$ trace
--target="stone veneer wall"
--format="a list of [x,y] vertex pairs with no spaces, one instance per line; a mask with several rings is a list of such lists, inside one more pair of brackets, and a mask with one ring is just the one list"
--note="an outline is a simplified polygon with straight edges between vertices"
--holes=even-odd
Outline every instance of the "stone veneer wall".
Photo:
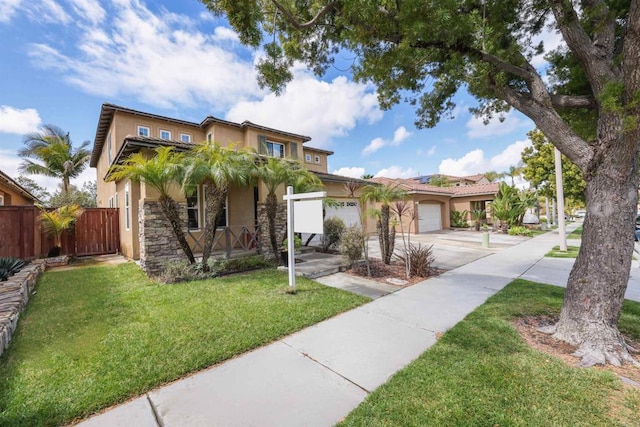
[[26,306],[29,299],[34,290],[38,278],[45,269],[45,264],[43,260],[36,260],[25,267],[19,272],[12,276],[6,282],[0,282],[0,356],[9,345],[17,325],[20,314]]
[[[145,201],[140,206],[138,215],[139,221],[140,261],[141,268],[150,276],[158,276],[164,271],[165,265],[168,261],[182,260],[186,260],[186,256],[180,247],[169,222],[165,218],[158,201]],[[186,225],[187,223],[187,212],[186,203],[178,203],[181,221],[185,224],[184,232],[187,233]]]
[[[260,227],[259,238],[259,247],[258,245],[259,252],[267,258],[272,257],[279,257],[279,254],[273,255],[269,238],[268,224],[268,220],[266,212],[266,206],[261,202],[258,206],[258,223]],[[286,225],[287,219],[286,204],[282,203],[278,205],[276,217],[276,234],[279,244],[286,236]]]

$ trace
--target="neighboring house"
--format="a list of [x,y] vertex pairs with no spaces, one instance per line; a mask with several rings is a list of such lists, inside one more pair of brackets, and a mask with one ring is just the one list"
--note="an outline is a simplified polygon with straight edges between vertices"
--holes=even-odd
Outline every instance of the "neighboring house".
[[23,187],[10,177],[0,170],[0,206],[9,206],[32,205],[39,202],[39,200]]
[[[144,213],[145,203],[156,201],[158,194],[144,184],[123,180],[114,182],[108,180],[108,172],[111,165],[123,162],[134,152],[148,152],[158,146],[171,146],[180,151],[188,151],[196,144],[206,140],[214,141],[224,146],[235,144],[239,147],[248,147],[264,155],[300,160],[305,167],[317,174],[325,184],[328,195],[345,204],[349,203],[343,185],[352,179],[327,173],[327,159],[333,152],[306,146],[310,137],[258,125],[250,122],[236,123],[209,116],[199,123],[160,116],[110,104],[102,104],[90,165],[97,169],[97,207],[118,207],[122,254],[133,259],[139,259],[141,251],[139,234],[143,221],[139,216],[140,209]],[[226,227],[238,234],[243,227],[252,228],[260,224],[260,208],[267,194],[266,189],[261,183],[254,187],[231,187],[220,227]],[[198,243],[201,239],[204,217],[204,206],[202,185],[192,196],[186,197],[176,188],[172,195],[183,207],[191,244],[195,252],[199,252]],[[277,198],[282,201],[283,188]]]
[[[451,228],[450,214],[452,210],[460,211],[478,209],[488,210],[490,204],[498,193],[499,183],[491,183],[481,174],[468,177],[447,177],[453,186],[442,187],[421,183],[426,180],[424,176],[408,179],[374,178],[368,181],[390,186],[395,186],[407,192],[413,204],[414,211],[418,214],[410,228],[412,232],[419,233]],[[409,226],[410,219],[402,218],[406,230]]]
[[435,176],[445,178],[447,181],[449,187],[456,187],[470,185],[485,184],[489,184],[490,182],[484,174],[479,174],[468,176],[459,177],[455,176],[447,175],[436,174],[432,175],[426,175],[417,177],[411,179],[423,184],[429,184],[431,178]]

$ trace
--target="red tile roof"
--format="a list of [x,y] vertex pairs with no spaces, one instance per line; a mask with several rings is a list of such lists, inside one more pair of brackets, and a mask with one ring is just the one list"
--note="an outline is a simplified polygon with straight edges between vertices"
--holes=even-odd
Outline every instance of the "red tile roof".
[[459,197],[475,195],[494,195],[498,193],[499,183],[495,183],[479,184],[470,185],[455,187],[449,187],[455,191],[454,197]]
[[413,179],[406,179],[394,178],[378,177],[368,180],[385,185],[395,185],[409,193],[448,195],[452,197],[460,197],[476,195],[494,195],[498,193],[499,183],[478,184],[458,186],[442,187],[434,186],[426,184],[421,184],[417,181]]

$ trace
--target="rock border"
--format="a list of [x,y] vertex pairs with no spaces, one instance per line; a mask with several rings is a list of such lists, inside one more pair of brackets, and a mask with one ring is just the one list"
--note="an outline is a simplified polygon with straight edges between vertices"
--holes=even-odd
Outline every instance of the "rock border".
[[4,282],[0,282],[0,355],[8,348],[18,323],[19,316],[26,306],[35,288],[38,278],[46,268],[46,262],[43,260],[35,260],[23,268]]

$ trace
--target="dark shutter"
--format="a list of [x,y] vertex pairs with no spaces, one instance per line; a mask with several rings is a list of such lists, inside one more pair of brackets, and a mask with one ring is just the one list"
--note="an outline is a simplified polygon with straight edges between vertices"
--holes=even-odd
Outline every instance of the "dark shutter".
[[258,141],[259,149],[258,147],[259,154],[263,155],[267,155],[267,149],[266,140],[266,136],[262,135],[258,135]]
[[291,142],[289,143],[290,147],[290,152],[291,158],[296,160],[298,159],[298,155],[297,146],[298,144],[294,142]]

